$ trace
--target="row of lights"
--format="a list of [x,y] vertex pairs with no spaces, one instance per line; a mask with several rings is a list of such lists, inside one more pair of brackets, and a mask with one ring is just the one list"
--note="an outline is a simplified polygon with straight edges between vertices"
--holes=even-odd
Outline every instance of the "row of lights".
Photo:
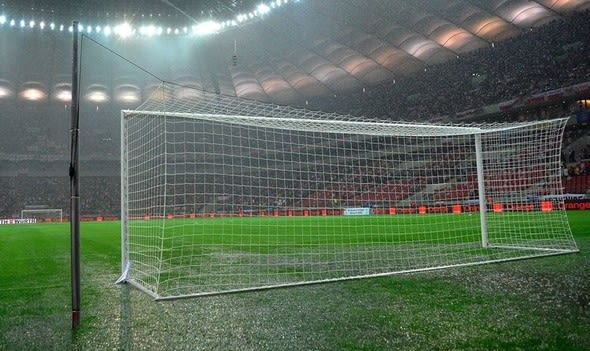
[[[136,35],[144,36],[175,35],[186,35],[191,34],[199,36],[207,35],[217,33],[263,17],[267,15],[274,10],[289,3],[295,3],[301,0],[275,0],[268,3],[260,3],[253,11],[246,13],[238,14],[235,18],[221,22],[209,20],[198,23],[189,28],[188,26],[177,28],[148,25],[141,26],[136,28],[127,22],[114,26],[106,25],[103,26],[99,25],[94,26],[78,24],[78,28],[81,33],[93,33],[102,34],[108,36],[114,35],[124,39]],[[26,21],[25,19],[16,20],[3,14],[0,17],[0,27],[8,26],[12,28],[24,28],[66,32],[73,32],[72,25],[57,24],[54,22],[37,21],[33,20]]]
[[[25,87],[18,93],[18,97],[22,100],[30,102],[42,102],[47,100],[49,95],[43,88],[35,87]],[[114,96],[115,100],[124,104],[135,104],[140,102],[140,92],[136,89],[119,89]],[[82,97],[83,99],[96,104],[100,104],[108,102],[111,98],[105,89],[92,89]],[[67,87],[56,87],[52,97],[56,101],[66,103],[71,102],[72,97],[71,90]],[[0,100],[8,99],[14,96],[15,92],[4,86],[0,86]]]
[[[113,88],[112,94],[108,87],[102,84],[94,84],[87,86],[81,97],[85,100],[97,104],[107,103],[113,99],[119,103],[130,106],[141,102],[142,98],[146,98],[153,95],[155,91],[159,88],[159,84],[148,85],[143,88],[134,84],[121,84]],[[50,94],[47,88],[44,84],[34,81],[30,81],[23,84],[17,93],[12,85],[8,82],[4,80],[0,80],[0,100],[7,100],[16,96],[21,100],[31,102],[41,102],[46,101],[50,98],[59,102],[68,103],[72,100],[71,84],[67,83],[59,83],[54,86]],[[174,94],[177,99],[189,99],[199,97],[201,93],[200,91],[189,87],[176,87]]]

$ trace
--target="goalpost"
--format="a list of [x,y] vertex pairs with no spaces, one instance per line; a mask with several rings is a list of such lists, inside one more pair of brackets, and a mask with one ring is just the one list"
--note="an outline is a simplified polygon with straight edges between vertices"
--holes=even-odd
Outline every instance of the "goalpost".
[[122,111],[121,169],[122,173],[122,279],[159,300],[378,276],[578,252],[563,206],[560,172],[561,141],[567,119],[504,124],[450,126],[376,121],[265,104],[199,92],[178,100],[176,92],[186,88],[164,83],[158,91],[136,111]]
[[63,222],[63,209],[39,208],[30,208],[21,210],[21,218],[34,218],[34,219],[46,222],[50,221],[55,222]]

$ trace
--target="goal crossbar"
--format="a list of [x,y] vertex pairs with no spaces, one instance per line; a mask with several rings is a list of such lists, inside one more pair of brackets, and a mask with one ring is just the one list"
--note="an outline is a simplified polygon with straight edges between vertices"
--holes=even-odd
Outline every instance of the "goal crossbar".
[[[335,133],[348,133],[379,136],[438,136],[471,135],[511,130],[525,126],[543,125],[552,122],[544,121],[533,121],[507,125],[497,125],[497,124],[473,126],[452,125],[390,122],[364,121],[331,120],[279,117],[216,114],[208,113],[190,113],[155,111],[123,110],[122,115],[136,115],[160,117],[174,117],[253,126],[275,126],[282,129],[315,132],[320,132],[328,130]],[[568,118],[561,118],[552,121],[566,121]]]

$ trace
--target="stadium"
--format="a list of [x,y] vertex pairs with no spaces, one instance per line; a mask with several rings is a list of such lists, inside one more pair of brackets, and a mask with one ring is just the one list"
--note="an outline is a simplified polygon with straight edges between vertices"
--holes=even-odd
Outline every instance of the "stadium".
[[409,1],[405,0],[215,0],[201,1],[169,0],[87,1],[22,0],[0,2],[0,288],[0,350],[590,350],[590,169],[590,0]]

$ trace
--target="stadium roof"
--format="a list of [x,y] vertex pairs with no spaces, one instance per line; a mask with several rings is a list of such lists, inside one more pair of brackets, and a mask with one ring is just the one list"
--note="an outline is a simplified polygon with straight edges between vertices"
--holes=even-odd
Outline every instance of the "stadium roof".
[[569,12],[590,9],[590,0],[304,0],[214,0],[202,1],[180,0],[91,0],[69,1],[47,0],[15,0],[1,2],[0,11],[28,19],[48,16],[50,20],[78,20],[84,23],[112,23],[123,20],[138,25],[151,21],[164,26],[191,27],[207,21],[234,22],[231,26],[219,28],[203,42],[192,53],[200,64],[182,68],[171,80],[182,76],[185,83],[226,94],[283,104],[365,87],[393,79],[397,76],[454,58],[475,49],[488,47],[497,42],[553,20],[561,18]]

